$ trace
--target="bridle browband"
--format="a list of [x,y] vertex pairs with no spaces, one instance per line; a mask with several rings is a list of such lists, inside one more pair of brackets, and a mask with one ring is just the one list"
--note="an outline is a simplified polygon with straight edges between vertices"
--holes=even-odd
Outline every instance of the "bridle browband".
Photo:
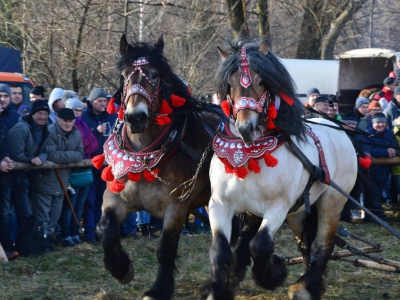
[[[152,83],[148,77],[142,69],[142,66],[148,65],[149,61],[144,57],[140,57],[132,63],[132,66],[136,68],[130,73],[128,77],[124,82],[124,89],[122,99],[122,105],[125,110],[127,103],[130,96],[138,94],[143,96],[147,101],[149,105],[149,111],[151,112],[156,100],[160,90],[160,78],[156,85]],[[143,76],[150,85],[156,88],[155,93],[151,95],[147,92],[143,86],[139,84],[134,84],[128,88],[127,87],[129,83],[131,78],[136,72]]]

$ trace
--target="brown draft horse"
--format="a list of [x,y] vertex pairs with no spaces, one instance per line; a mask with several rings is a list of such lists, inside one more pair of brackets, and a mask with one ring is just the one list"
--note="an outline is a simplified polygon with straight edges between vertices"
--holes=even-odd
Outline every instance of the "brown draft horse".
[[[156,217],[164,220],[163,228],[157,249],[158,273],[153,286],[145,294],[144,299],[171,299],[174,289],[174,280],[175,262],[180,235],[189,209],[206,205],[210,198],[210,189],[208,172],[212,151],[206,149],[212,138],[208,123],[214,121],[215,126],[220,119],[211,114],[199,113],[208,105],[199,102],[192,98],[186,85],[178,76],[173,73],[163,54],[164,43],[162,35],[154,45],[142,42],[129,44],[123,34],[120,43],[121,56],[118,62],[118,66],[124,77],[124,85],[122,91],[120,120],[104,147],[105,159],[109,162],[111,174],[103,174],[105,178],[111,182],[104,194],[101,219],[97,226],[97,233],[100,238],[104,251],[104,261],[106,269],[123,285],[134,279],[134,268],[126,253],[121,248],[119,227],[130,212],[145,210]],[[186,187],[178,186],[186,182]]]

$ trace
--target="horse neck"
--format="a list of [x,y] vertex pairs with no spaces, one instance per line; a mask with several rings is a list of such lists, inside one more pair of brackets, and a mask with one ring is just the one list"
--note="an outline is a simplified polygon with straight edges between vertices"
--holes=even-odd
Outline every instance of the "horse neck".
[[151,119],[147,128],[144,132],[140,133],[132,133],[128,127],[126,125],[125,128],[126,132],[129,143],[134,151],[139,151],[149,146],[161,135],[165,128],[164,126],[157,125],[154,119]]

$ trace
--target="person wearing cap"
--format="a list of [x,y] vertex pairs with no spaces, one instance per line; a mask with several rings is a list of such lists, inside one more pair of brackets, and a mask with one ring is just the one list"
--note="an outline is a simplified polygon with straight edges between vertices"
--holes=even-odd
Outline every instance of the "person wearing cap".
[[49,119],[51,123],[55,123],[57,118],[57,114],[60,109],[65,107],[65,105],[63,101],[62,102],[62,97],[64,93],[64,89],[56,87],[58,88],[54,88],[50,94],[48,102],[50,109],[50,114]]
[[[47,122],[50,110],[46,101],[42,100],[38,100],[33,103],[31,111],[28,115],[21,117],[17,124],[10,129],[7,136],[7,145],[11,160],[21,162],[30,163],[34,165],[41,165],[47,160],[47,155],[41,152],[44,148],[47,142],[48,135]],[[3,198],[2,202],[13,205],[17,215],[18,228],[21,228],[23,223],[31,214],[31,209],[29,197],[29,187],[30,179],[35,176],[36,169],[29,172],[15,170],[7,176],[1,178],[0,182]],[[12,242],[10,236],[3,233],[3,238],[6,240],[1,242],[6,249],[12,248]],[[9,217],[5,216],[0,216],[0,227],[2,231],[9,222]]]
[[387,124],[389,129],[392,130],[395,124],[394,124],[396,119],[400,116],[400,86],[397,86],[394,90],[392,101],[389,103],[386,109],[382,112],[386,115],[387,119]]
[[305,106],[314,107],[315,101],[315,100],[320,94],[319,90],[317,88],[313,87],[314,88],[310,88],[307,92],[307,99],[308,99],[306,104],[305,105]]
[[329,103],[332,107],[333,105],[334,117],[335,119],[341,121],[342,119],[342,118],[339,113],[339,103],[337,98],[336,95],[329,95],[328,97]]
[[36,86],[30,90],[30,101],[33,102],[37,100],[45,100],[44,96],[45,90],[46,89],[42,86]]
[[[69,168],[57,169],[59,170],[47,169],[36,170],[36,175],[31,180],[31,189],[32,211],[43,224],[45,234],[50,245],[54,245],[55,241],[52,236],[55,231],[56,224],[60,217],[64,198],[64,188],[67,188],[69,175],[71,171]],[[77,163],[82,161],[83,153],[83,146],[80,132],[74,127],[75,117],[73,110],[68,108],[61,108],[58,112],[56,123],[52,124],[48,127],[49,134],[48,141],[42,153],[47,155],[47,160],[59,164],[64,164]],[[56,171],[60,173],[61,183],[56,172]]]
[[[91,131],[97,139],[98,143],[98,149],[91,155],[95,156],[103,153],[103,146],[117,118],[117,114],[110,114],[106,111],[107,103],[107,95],[102,88],[93,88],[87,98],[87,110],[83,112],[82,119],[89,127]],[[101,173],[103,168],[99,170],[92,168],[94,181],[91,185],[85,205],[84,214],[84,221],[85,241],[89,243],[96,243],[95,236],[96,225],[99,221],[101,216],[101,208],[103,201],[103,194],[106,188],[106,183],[101,178]]]
[[[370,135],[365,138],[367,143],[369,143],[371,156],[377,158],[391,158],[398,155],[397,145],[395,139],[394,133],[387,128],[387,121],[386,116],[382,113],[376,113],[372,118],[372,129],[365,131]],[[377,216],[383,219],[387,219],[383,212],[381,200],[383,191],[390,172],[391,166],[383,164],[372,164],[369,169],[368,177],[370,181],[365,198],[365,207],[372,210]],[[372,220],[369,216],[365,216],[365,221],[369,222]],[[383,139],[376,137],[382,137]]]
[[381,91],[378,92],[374,97],[375,100],[378,100],[383,110],[385,110],[388,105],[391,101],[393,97],[394,92],[393,94],[395,88],[397,84],[395,79],[390,77],[388,77],[384,79],[383,84],[384,86]]
[[319,96],[317,97],[316,97],[313,108],[319,113],[314,113],[308,112],[307,117],[308,118],[320,118],[324,116],[327,116],[329,107],[329,101],[328,97],[324,96]]
[[[81,133],[84,150],[84,154],[83,158],[88,159],[92,158],[91,154],[98,149],[98,142],[88,126],[82,119],[82,114],[84,110],[84,106],[82,102],[75,97],[66,99],[65,103],[66,107],[73,110],[75,117],[75,126],[79,131]],[[60,218],[61,236],[61,245],[67,247],[71,247],[82,243],[79,236],[79,225],[76,224],[69,205],[64,201]],[[90,186],[90,185],[79,187],[72,186],[76,192],[70,196],[71,203],[74,209],[74,211],[79,223],[82,217],[84,207]]]

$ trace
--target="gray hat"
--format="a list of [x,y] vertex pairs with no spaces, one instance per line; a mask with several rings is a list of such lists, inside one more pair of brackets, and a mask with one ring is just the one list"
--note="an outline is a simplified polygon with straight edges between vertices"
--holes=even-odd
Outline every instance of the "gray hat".
[[84,106],[83,104],[79,99],[75,98],[68,98],[65,102],[65,107],[71,109],[75,109],[73,108],[79,107],[84,108]]
[[107,98],[107,94],[105,92],[102,88],[93,88],[91,91],[89,96],[87,100],[90,102],[92,102],[101,97],[106,98]]
[[77,92],[70,90],[64,90],[62,95],[61,100],[65,103],[66,100],[70,98],[79,98],[77,97],[78,93]]
[[386,122],[387,124],[387,119],[385,115],[386,114],[380,113],[376,113],[372,118],[372,123],[381,122]]
[[358,97],[355,104],[355,108],[359,108],[360,106],[364,104],[368,104],[369,106],[369,102],[370,103],[368,99],[364,97]]
[[11,99],[11,90],[8,84],[6,84],[0,83],[0,92],[3,92],[8,94]]

